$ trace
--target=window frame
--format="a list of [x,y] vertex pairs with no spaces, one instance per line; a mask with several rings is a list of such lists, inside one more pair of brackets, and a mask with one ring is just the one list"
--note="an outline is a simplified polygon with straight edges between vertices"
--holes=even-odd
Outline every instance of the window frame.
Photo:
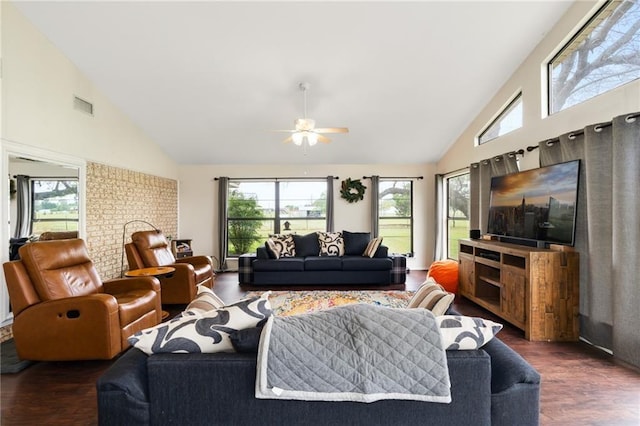
[[[442,239],[441,241],[445,258],[456,260],[459,258],[450,256],[451,250],[450,244],[449,225],[450,215],[449,217],[450,197],[449,199],[450,191],[450,180],[461,176],[468,175],[469,177],[468,184],[470,185],[470,168],[467,168],[445,174],[444,173],[442,180],[442,193],[444,194],[444,198],[442,205],[440,215],[442,226]],[[470,222],[471,211],[469,205],[468,212],[469,217],[465,220],[469,221],[469,230],[471,229]],[[470,187],[469,190],[469,198],[468,202],[470,203]],[[468,238],[468,234],[463,237]]]
[[[379,213],[382,211],[381,206],[380,189],[377,195],[378,211],[378,234],[380,237],[380,221],[392,219],[409,219],[409,252],[405,253],[397,253],[410,257],[414,257],[414,189],[414,181],[410,178],[389,178],[379,177],[379,183],[386,182],[405,182],[409,183],[410,188],[410,216],[383,216]],[[390,248],[390,255],[392,246]],[[378,188],[381,188],[380,184]]]
[[[76,225],[75,229],[64,229],[71,231],[80,231],[80,201],[79,184],[80,186],[79,178],[73,177],[59,176],[61,177],[31,177],[29,183],[31,210],[29,219],[32,233],[36,233],[36,224],[42,223],[53,222],[75,223]],[[66,218],[62,219],[58,218],[36,218],[37,209],[36,208],[36,189],[35,191],[36,182],[43,182],[46,181],[51,181],[55,182],[66,181],[71,181],[76,182],[76,190],[75,194],[77,205],[78,213],[76,218]],[[38,231],[37,235],[50,230],[42,231],[43,232]]]
[[[543,95],[543,102],[542,107],[547,106],[543,110],[543,118],[551,116],[560,113],[565,110],[581,104],[639,79],[637,78],[630,80],[592,96],[572,105],[570,105],[556,111],[553,110],[553,63],[569,49],[574,42],[583,36],[583,33],[591,27],[591,31],[595,30],[599,26],[603,19],[599,19],[601,14],[608,8],[616,2],[615,0],[608,0],[602,2],[595,6],[592,10],[563,40],[550,56],[542,65],[544,77],[546,80],[546,90],[542,90]],[[613,13],[622,2],[621,2],[611,10]]]
[[[281,215],[281,192],[280,184],[293,183],[291,182],[304,183],[312,183],[316,184],[321,183],[325,184],[324,192],[326,197],[328,191],[328,187],[326,179],[318,178],[320,179],[272,178],[266,179],[236,178],[234,179],[229,179],[229,186],[227,196],[228,200],[234,183],[266,183],[273,184],[273,194],[274,212],[272,216],[264,217],[242,217],[238,218],[229,216],[227,207],[226,229],[229,230],[229,225],[231,221],[251,220],[258,220],[266,222],[271,222],[272,226],[269,234],[278,234],[289,230],[282,229],[281,224],[287,221],[291,223],[300,220],[309,220],[309,217],[290,217]],[[328,199],[325,198],[325,202],[324,215],[311,217],[312,220],[324,221],[323,227],[325,231],[327,227],[327,215]],[[241,254],[232,253],[231,246],[229,239],[229,232],[227,232],[226,247],[228,258],[238,258]]]
[[[476,146],[483,145],[522,128],[524,123],[524,106],[522,89],[518,89],[498,111],[498,112],[481,130],[475,138],[475,142]],[[483,136],[496,124],[510,113],[518,102],[520,102],[522,109],[522,114],[520,126],[509,131],[503,134],[498,135],[490,139],[482,140]]]

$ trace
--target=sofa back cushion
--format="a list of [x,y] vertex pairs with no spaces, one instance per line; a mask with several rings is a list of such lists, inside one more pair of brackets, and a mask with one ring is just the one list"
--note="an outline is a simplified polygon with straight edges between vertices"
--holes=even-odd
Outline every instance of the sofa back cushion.
[[320,246],[320,256],[344,256],[344,240],[341,232],[318,232],[318,238]]
[[369,232],[350,232],[343,229],[342,233],[344,240],[344,245],[345,255],[362,255],[367,247],[368,244],[371,238]]
[[36,242],[27,244],[21,247],[19,251],[24,266],[40,299],[44,301],[80,296],[103,292],[101,280],[90,258],[85,244],[82,239],[67,239]]
[[296,257],[319,256],[320,252],[320,246],[318,238],[318,234],[315,232],[303,236],[293,235]]

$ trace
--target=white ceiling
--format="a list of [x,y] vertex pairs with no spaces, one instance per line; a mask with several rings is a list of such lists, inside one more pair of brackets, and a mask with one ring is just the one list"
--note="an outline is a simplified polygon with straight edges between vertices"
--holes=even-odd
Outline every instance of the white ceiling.
[[[15,2],[19,10],[57,46],[96,86],[171,157],[181,164],[304,164],[426,163],[438,160],[570,6],[567,1],[331,2],[223,2],[139,1],[27,2]],[[297,86],[300,81],[309,82],[308,116],[315,119],[318,127],[348,126],[351,133],[332,136],[333,142],[306,150],[281,142],[287,135],[269,130],[293,127],[293,120],[303,116],[302,94]]]

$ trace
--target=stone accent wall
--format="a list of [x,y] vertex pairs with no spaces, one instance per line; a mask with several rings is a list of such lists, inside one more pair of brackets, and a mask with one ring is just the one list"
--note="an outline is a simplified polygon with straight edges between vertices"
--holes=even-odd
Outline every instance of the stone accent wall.
[[[89,162],[87,166],[86,189],[86,241],[90,255],[100,275],[103,280],[120,277],[123,248],[123,228],[126,223],[133,220],[145,220],[161,230],[166,237],[176,236],[178,219],[178,184],[176,180],[159,177],[102,164]],[[131,223],[126,226],[125,242],[129,242],[132,233],[139,230],[150,230],[149,226],[143,223]],[[124,270],[129,269],[124,256]]]

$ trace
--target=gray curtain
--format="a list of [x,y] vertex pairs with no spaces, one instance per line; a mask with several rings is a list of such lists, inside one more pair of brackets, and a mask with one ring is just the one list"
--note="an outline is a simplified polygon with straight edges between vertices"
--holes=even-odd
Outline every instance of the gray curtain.
[[480,229],[482,234],[486,233],[490,198],[490,193],[491,177],[500,176],[516,172],[518,171],[517,158],[515,153],[511,152],[496,156],[470,165],[470,229]]
[[444,221],[442,216],[444,211],[444,218],[445,220],[448,214],[444,210],[445,201],[447,197],[444,186],[444,176],[441,174],[436,174],[435,178],[436,190],[436,205],[434,221],[435,225],[435,239],[436,243],[434,251],[434,260],[446,259],[448,254],[445,250],[444,237]]
[[580,335],[595,345],[613,350],[615,357],[640,368],[640,317],[637,313],[637,308],[640,304],[640,293],[637,285],[640,267],[636,254],[640,252],[640,200],[637,189],[640,177],[640,113],[616,117],[612,122],[588,126],[583,130],[560,136],[557,141],[540,142],[540,165],[544,166],[577,159],[581,159],[575,244],[575,248],[580,254]]
[[379,233],[379,208],[378,204],[379,186],[379,175],[372,175],[370,178],[371,183],[370,187],[371,201],[371,237],[374,238],[378,237]]
[[227,213],[229,178],[227,177],[218,177],[218,219],[219,241],[218,240],[220,270],[227,270],[226,260],[228,255],[227,246],[228,235],[227,222]]
[[31,221],[32,209],[30,191],[30,177],[25,175],[16,175],[16,202],[17,206],[16,225],[14,232],[14,238],[28,237],[31,233]]
[[327,201],[326,220],[326,232],[333,232],[334,228],[334,176],[327,176],[327,190],[326,197]]

